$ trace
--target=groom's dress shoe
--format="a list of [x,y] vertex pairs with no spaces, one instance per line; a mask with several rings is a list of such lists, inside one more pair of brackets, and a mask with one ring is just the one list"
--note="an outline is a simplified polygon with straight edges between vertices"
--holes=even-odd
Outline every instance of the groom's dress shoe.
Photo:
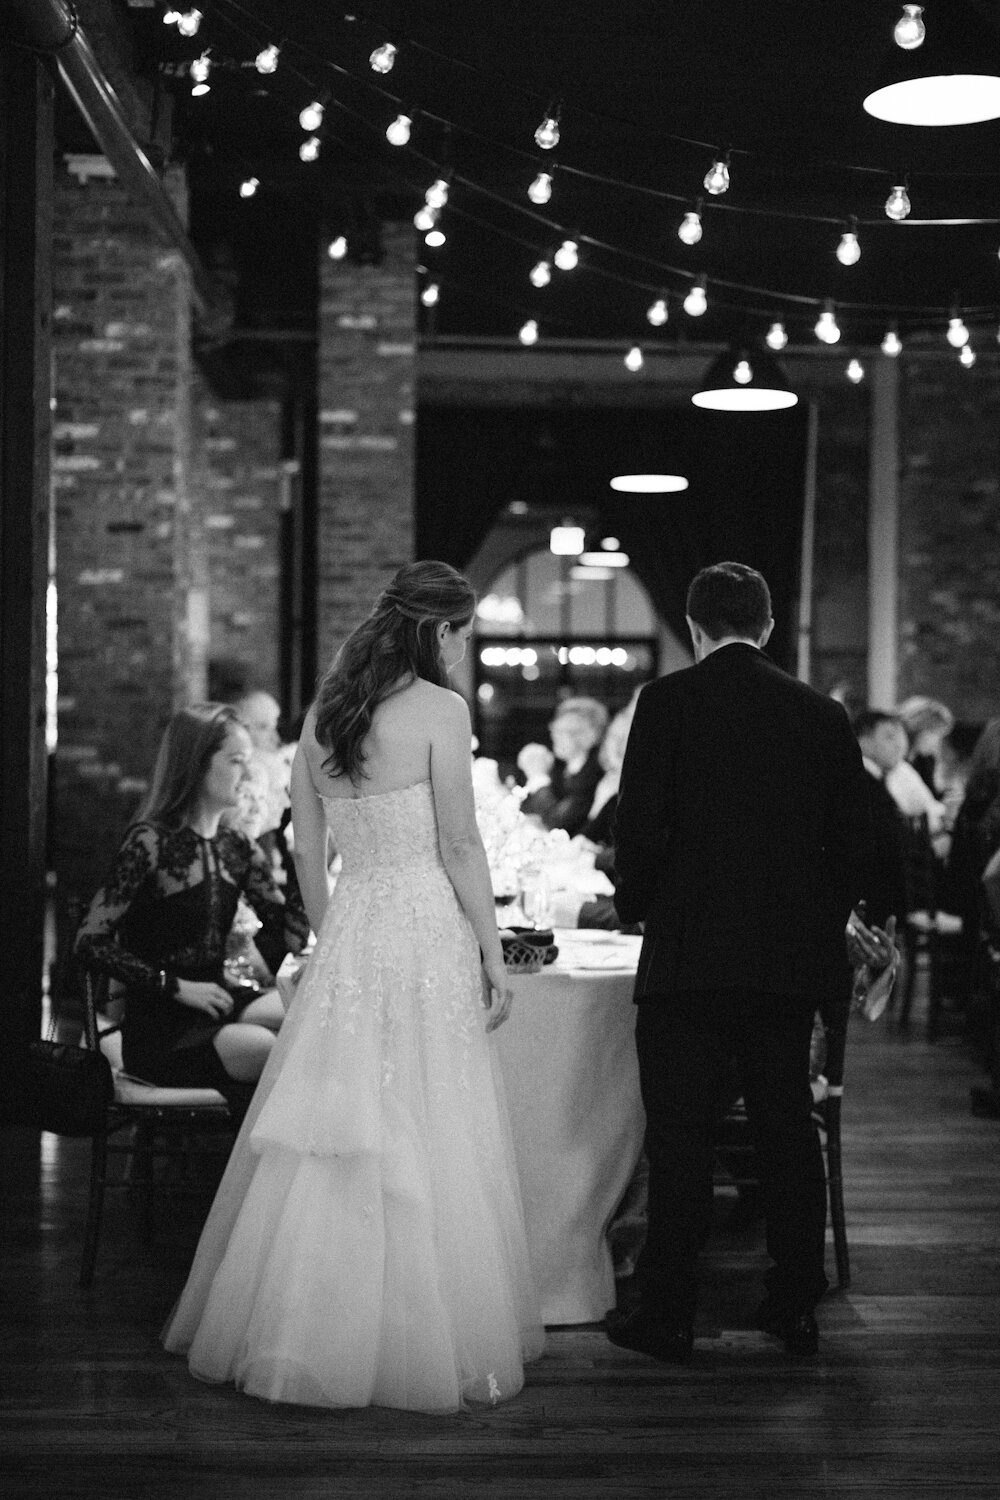
[[807,1356],[816,1354],[818,1350],[819,1332],[817,1323],[813,1313],[807,1311],[777,1312],[770,1309],[766,1303],[758,1311],[757,1326],[766,1333],[783,1341],[787,1352],[795,1356]]
[[621,1347],[631,1349],[648,1355],[663,1362],[678,1363],[686,1362],[691,1358],[693,1346],[693,1331],[689,1325],[667,1323],[649,1318],[637,1308],[626,1312],[610,1311],[605,1319],[607,1335],[611,1342]]

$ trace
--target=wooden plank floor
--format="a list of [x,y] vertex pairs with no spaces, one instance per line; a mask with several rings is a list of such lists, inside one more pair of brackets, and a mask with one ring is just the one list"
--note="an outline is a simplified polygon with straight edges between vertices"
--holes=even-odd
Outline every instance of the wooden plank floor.
[[693,1364],[676,1370],[612,1347],[596,1327],[556,1330],[518,1400],[494,1410],[440,1418],[374,1410],[340,1413],[267,1405],[190,1379],[183,1362],[162,1353],[156,1335],[183,1280],[190,1247],[142,1246],[124,1201],[112,1200],[93,1290],[85,1295],[75,1286],[87,1159],[86,1144],[3,1132],[4,1264],[0,1332],[4,1372],[0,1491],[9,1498],[104,1496],[116,1500],[260,1500],[264,1497],[564,1497],[568,1496],[745,1497],[1000,1498],[1000,1123],[969,1114],[969,1085],[979,1077],[960,1038],[923,1043],[917,1018],[910,1038],[855,1021],[849,1045],[844,1151],[854,1285],[822,1304],[823,1347],[815,1361],[791,1362],[776,1343],[749,1329],[763,1256],[757,1235],[726,1233],[722,1212],[706,1258],[704,1307]]

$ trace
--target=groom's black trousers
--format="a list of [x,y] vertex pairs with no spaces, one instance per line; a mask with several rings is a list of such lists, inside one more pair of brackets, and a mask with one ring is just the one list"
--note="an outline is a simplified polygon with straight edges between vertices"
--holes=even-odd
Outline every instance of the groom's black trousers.
[[822,1153],[811,1115],[809,1056],[815,1002],[803,997],[748,991],[685,991],[644,997],[638,1008],[636,1038],[642,1095],[647,1118],[645,1149],[650,1163],[648,1237],[637,1267],[642,1311],[650,1317],[690,1325],[696,1305],[696,1261],[712,1222],[715,1126],[733,1098],[733,1067],[742,1088],[760,1175],[769,1256],[774,1261],[765,1278],[770,1303],[782,1310],[811,1310],[828,1285],[824,1270],[826,1191]]

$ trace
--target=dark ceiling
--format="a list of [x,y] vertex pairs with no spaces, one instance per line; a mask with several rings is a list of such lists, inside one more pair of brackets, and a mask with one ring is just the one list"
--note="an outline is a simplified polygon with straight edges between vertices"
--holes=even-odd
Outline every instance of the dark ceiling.
[[[438,336],[513,337],[525,317],[537,317],[543,337],[652,343],[761,334],[774,318],[786,322],[792,340],[809,341],[822,299],[834,298],[846,343],[876,343],[893,320],[903,333],[942,333],[951,304],[961,305],[978,346],[995,345],[1000,309],[1000,125],[904,128],[873,120],[861,108],[901,8],[888,0],[756,0],[386,0],[351,11],[321,0],[198,0],[205,14],[196,38],[186,39],[162,21],[163,6],[128,9],[140,72],[173,97],[173,152],[189,166],[192,236],[205,258],[235,288],[237,328],[306,333],[314,322],[317,239],[344,233],[356,259],[378,258],[380,221],[412,216],[436,175],[451,177],[444,248],[420,250],[427,276],[441,285],[438,305],[420,315]],[[927,0],[928,43],[945,26],[971,40],[977,57],[999,71],[1000,18],[991,0]],[[536,291],[527,273],[567,236],[578,239],[582,263]],[[298,112],[314,97],[326,104],[318,161],[300,163]],[[701,183],[715,153],[730,151],[731,187],[722,197],[709,197]],[[548,154],[535,147],[533,131],[554,102],[561,101],[559,147]],[[890,187],[906,177],[913,207],[910,221],[893,224],[883,211]],[[833,252],[852,214],[859,220],[860,262],[844,268]],[[209,94],[192,99],[186,64],[206,50],[212,65]],[[679,303],[697,275],[708,277],[708,313],[687,317]],[[690,248],[677,239],[677,224],[704,197],[702,241]],[[401,107],[414,119],[409,147],[390,147],[383,131]],[[548,205],[533,206],[525,192],[536,172],[554,167],[554,191]],[[368,54],[386,40],[399,48],[392,72],[377,75]],[[276,73],[261,77],[252,60],[271,41],[281,48]],[[661,294],[671,303],[667,325],[651,329],[645,310]],[[253,174],[261,181],[256,197],[241,200],[239,182]],[[922,225],[919,220],[973,218],[991,224]]]

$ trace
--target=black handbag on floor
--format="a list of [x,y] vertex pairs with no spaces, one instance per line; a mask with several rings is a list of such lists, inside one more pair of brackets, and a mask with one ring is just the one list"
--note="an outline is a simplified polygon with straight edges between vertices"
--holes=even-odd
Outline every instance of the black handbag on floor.
[[102,1053],[69,1043],[40,1038],[29,1043],[27,1054],[21,1054],[6,1112],[14,1123],[68,1136],[90,1136],[102,1126],[108,1103],[113,1099],[114,1087],[110,1065]]

